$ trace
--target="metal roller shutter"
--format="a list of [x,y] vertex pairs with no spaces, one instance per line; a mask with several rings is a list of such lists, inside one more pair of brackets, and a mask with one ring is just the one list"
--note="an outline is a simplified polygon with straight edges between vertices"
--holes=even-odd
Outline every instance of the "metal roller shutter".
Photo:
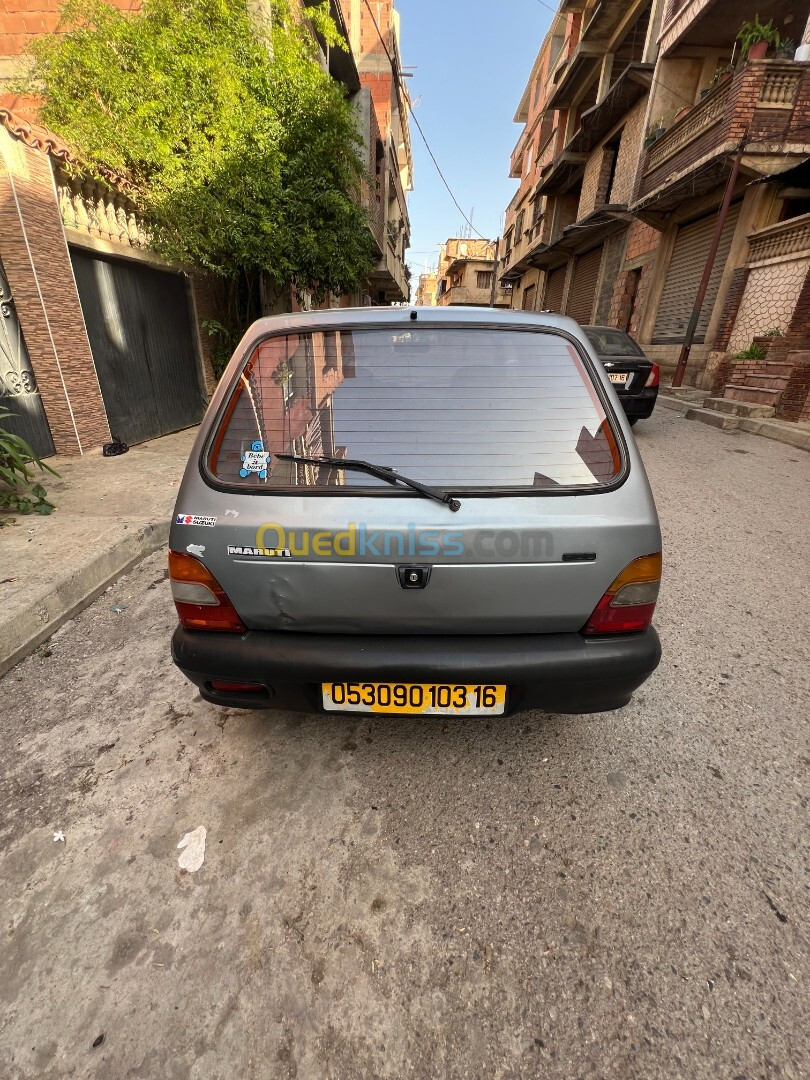
[[575,264],[573,278],[567,302],[566,314],[581,323],[587,324],[591,322],[597,284],[603,249],[601,245],[578,257]]
[[[717,215],[711,214],[680,228],[677,234],[656,319],[652,340],[656,344],[677,344],[683,341],[716,225]],[[694,338],[694,343],[704,343],[739,216],[740,203],[729,208]]]
[[565,265],[550,273],[547,278],[544,305],[545,309],[557,313],[561,313],[563,295],[567,268]]

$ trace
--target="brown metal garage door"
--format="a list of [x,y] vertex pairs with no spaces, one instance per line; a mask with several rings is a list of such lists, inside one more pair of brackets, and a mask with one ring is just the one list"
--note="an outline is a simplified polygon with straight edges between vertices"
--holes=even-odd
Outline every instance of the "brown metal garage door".
[[601,245],[578,257],[575,264],[573,278],[568,298],[566,314],[578,321],[586,324],[591,322],[597,284],[603,249]]
[[566,276],[567,266],[564,265],[550,273],[547,278],[544,305],[544,309],[561,314],[564,288]]
[[[658,344],[677,344],[683,341],[711,243],[717,219],[717,214],[711,214],[681,227],[677,234],[656,319],[652,342]],[[704,343],[740,212],[740,204],[729,208],[694,339],[694,343]]]

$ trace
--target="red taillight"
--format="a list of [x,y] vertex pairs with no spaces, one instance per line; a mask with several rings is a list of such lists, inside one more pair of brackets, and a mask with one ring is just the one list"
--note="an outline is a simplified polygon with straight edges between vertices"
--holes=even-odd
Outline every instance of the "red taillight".
[[588,635],[636,632],[644,630],[650,626],[655,608],[660,582],[662,563],[661,552],[639,557],[629,564],[612,583],[594,610],[582,632]]
[[203,563],[189,554],[169,551],[169,572],[174,600],[180,622],[185,628],[243,633],[246,629],[230,600],[214,576]]
[[649,388],[658,387],[660,382],[660,368],[658,364],[653,363],[651,370],[645,383],[645,388]]

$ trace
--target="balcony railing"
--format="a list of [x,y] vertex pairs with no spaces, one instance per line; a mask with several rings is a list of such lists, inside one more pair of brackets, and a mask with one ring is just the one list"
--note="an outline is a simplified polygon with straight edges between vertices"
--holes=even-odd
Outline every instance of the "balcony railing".
[[[452,287],[444,293],[441,302],[448,305],[479,305],[488,306],[491,298],[491,287],[483,288],[473,288],[466,286],[460,285]],[[511,290],[498,286],[496,290],[496,303],[508,302],[512,295]]]
[[801,84],[810,78],[810,65],[786,60],[756,60],[748,63],[730,78],[721,83],[650,147],[643,165],[638,197],[643,200],[651,194],[669,186],[673,178],[688,175],[698,166],[728,152],[730,148],[746,138],[748,159],[760,152],[773,154],[781,144],[791,144],[800,154],[810,141],[801,116],[797,114],[796,105]]
[[645,171],[645,175],[651,173],[710,128],[725,118],[732,89],[732,80],[728,79],[717,88],[701,102],[694,106],[684,118],[653,144],[648,153]]

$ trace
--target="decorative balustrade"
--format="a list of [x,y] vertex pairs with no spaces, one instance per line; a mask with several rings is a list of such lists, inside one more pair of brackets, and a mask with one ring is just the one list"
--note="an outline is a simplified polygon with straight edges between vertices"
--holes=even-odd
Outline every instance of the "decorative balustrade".
[[748,236],[749,248],[748,264],[751,265],[773,259],[787,259],[810,253],[810,213],[760,229]]
[[764,77],[759,96],[758,107],[780,108],[791,109],[794,104],[797,88],[802,77],[803,71],[790,63],[783,66],[770,65]]
[[58,169],[55,176],[61,217],[65,227],[75,229],[96,238],[140,249],[148,249],[150,245],[149,235],[135,205],[129,197],[108,187],[102,183],[85,177],[69,175]]

